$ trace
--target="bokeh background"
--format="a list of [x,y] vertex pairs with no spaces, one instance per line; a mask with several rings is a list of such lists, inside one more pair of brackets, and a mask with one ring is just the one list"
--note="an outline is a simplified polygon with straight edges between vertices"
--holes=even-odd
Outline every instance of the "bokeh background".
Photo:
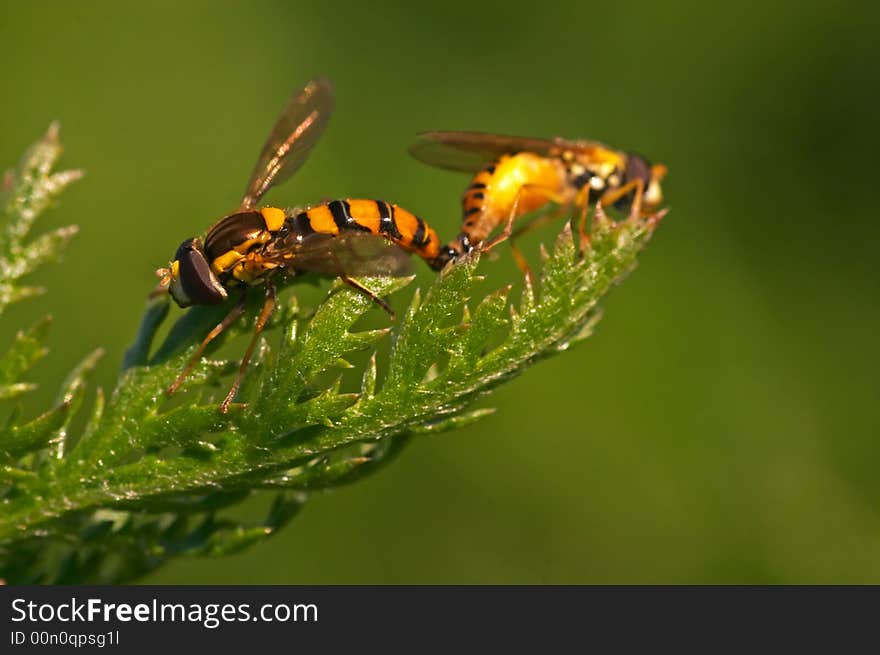
[[[108,348],[97,382],[111,387],[154,277],[179,242],[235,206],[262,140],[289,92],[311,76],[325,74],[337,84],[337,113],[314,155],[296,179],[269,196],[281,205],[342,196],[384,197],[416,210],[449,236],[455,231],[466,177],[425,167],[404,153],[413,133],[426,129],[476,129],[523,135],[589,137],[642,152],[670,166],[665,190],[672,210],[629,279],[605,300],[605,316],[592,340],[525,373],[488,399],[499,413],[466,430],[416,441],[392,466],[357,484],[316,496],[282,535],[233,558],[178,561],[146,579],[154,583],[716,583],[880,582],[880,498],[877,372],[879,315],[877,254],[878,61],[878,14],[865,3],[568,2],[431,4],[299,2],[4,3],[0,13],[0,165],[11,165],[53,118],[62,121],[67,163],[89,173],[42,222],[43,228],[75,222],[82,227],[64,262],[36,276],[50,293],[3,316],[1,339],[49,310],[55,315],[51,355],[33,372],[42,389],[30,401],[35,409],[48,403],[65,372],[98,344]],[[516,277],[508,257],[486,269],[499,285]]]

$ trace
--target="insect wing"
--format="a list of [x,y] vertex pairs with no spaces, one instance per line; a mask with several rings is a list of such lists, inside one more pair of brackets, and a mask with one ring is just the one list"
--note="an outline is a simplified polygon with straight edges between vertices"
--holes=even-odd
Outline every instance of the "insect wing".
[[542,155],[555,155],[567,149],[579,149],[582,145],[559,138],[551,140],[535,138],[508,136],[487,133],[460,131],[433,131],[419,134],[409,149],[410,154],[418,160],[436,167],[457,171],[474,172],[503,155],[526,151],[532,152]]
[[264,257],[298,271],[305,271],[328,275],[373,276],[388,276],[399,277],[409,274],[412,269],[412,259],[406,251],[381,236],[366,232],[349,232],[338,235],[318,233],[311,234],[298,241],[292,239],[279,241],[265,253]]
[[333,104],[332,86],[326,79],[318,79],[310,82],[289,99],[276,122],[261,152],[253,171],[240,207],[244,209],[253,207],[271,187],[284,181],[303,165],[322,132],[332,112]]

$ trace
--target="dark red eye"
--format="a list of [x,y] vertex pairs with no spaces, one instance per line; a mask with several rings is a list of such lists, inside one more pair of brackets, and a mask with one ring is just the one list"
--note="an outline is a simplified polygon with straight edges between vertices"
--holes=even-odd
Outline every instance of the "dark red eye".
[[206,237],[204,251],[210,259],[218,257],[248,241],[257,237],[266,229],[266,222],[259,211],[246,211],[225,217],[211,228]]
[[[640,178],[644,182],[643,191],[647,189],[650,182],[651,172],[651,166],[649,162],[640,155],[630,153],[627,156],[626,169],[623,182],[627,183]],[[635,196],[635,190],[628,193],[617,201],[614,205],[617,209],[624,211],[629,208]]]
[[174,297],[178,304],[201,305],[209,305],[221,303],[227,296],[226,291],[213,273],[197,238],[182,242],[174,258],[179,262],[179,270],[178,279],[183,298]]
[[636,154],[629,154],[627,158],[626,182],[637,179],[641,179],[644,183],[644,187],[646,190],[650,182],[651,174],[651,165],[646,159]]

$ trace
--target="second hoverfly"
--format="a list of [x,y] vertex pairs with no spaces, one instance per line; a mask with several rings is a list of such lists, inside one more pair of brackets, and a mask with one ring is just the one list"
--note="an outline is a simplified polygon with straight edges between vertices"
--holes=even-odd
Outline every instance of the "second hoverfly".
[[[445,259],[454,260],[480,246],[494,229],[503,225],[509,235],[515,219],[524,214],[541,209],[551,203],[559,205],[561,215],[573,207],[581,210],[580,230],[583,242],[589,242],[585,230],[586,212],[591,204],[610,205],[644,217],[656,211],[662,202],[661,180],[667,171],[664,165],[652,165],[642,156],[617,150],[596,141],[530,138],[464,131],[435,131],[422,133],[410,149],[412,155],[423,162],[446,169],[468,172],[474,175],[462,198],[462,227],[458,237],[442,249]],[[528,266],[514,245],[514,254],[521,268],[528,273]],[[536,221],[516,231],[521,233],[540,223]]]
[[241,295],[225,318],[206,337],[168,391],[169,395],[178,389],[199,360],[207,345],[238,319],[245,311],[245,293],[249,286],[264,286],[265,299],[251,340],[231,389],[219,407],[224,413],[235,396],[259,336],[275,308],[277,283],[296,274],[309,272],[337,276],[391,313],[386,303],[350,276],[357,275],[400,275],[409,264],[407,253],[416,253],[434,268],[442,267],[446,260],[440,257],[440,242],[436,232],[417,216],[399,206],[380,200],[342,199],[324,203],[302,210],[287,211],[276,207],[256,207],[262,197],[274,185],[290,177],[303,163],[323,130],[332,110],[333,100],[331,84],[321,79],[312,81],[288,100],[261,152],[238,210],[216,222],[203,238],[195,237],[183,241],[168,267],[157,270],[161,283],[180,307],[220,304],[234,291]]

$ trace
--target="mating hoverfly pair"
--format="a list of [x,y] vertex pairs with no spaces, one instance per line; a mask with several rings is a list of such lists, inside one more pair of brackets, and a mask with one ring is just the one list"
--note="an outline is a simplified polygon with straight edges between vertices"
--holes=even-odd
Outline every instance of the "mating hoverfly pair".
[[[209,332],[167,392],[174,393],[197,364],[207,346],[244,313],[247,288],[263,285],[266,298],[256,321],[254,332],[230,391],[220,405],[220,412],[226,412],[238,389],[260,335],[274,310],[278,284],[299,274],[312,273],[337,276],[393,315],[387,304],[351,276],[400,274],[407,268],[410,252],[420,256],[432,269],[439,270],[476,249],[486,251],[512,234],[513,219],[555,202],[562,212],[573,207],[582,209],[581,234],[585,240],[584,220],[590,203],[628,208],[635,215],[647,215],[656,210],[662,200],[660,182],[666,168],[649,165],[642,157],[617,151],[595,142],[532,139],[466,132],[430,132],[422,134],[410,151],[416,158],[439,167],[476,173],[463,198],[463,222],[460,235],[444,246],[436,232],[419,217],[394,203],[369,199],[338,199],[299,210],[287,210],[269,206],[256,208],[265,193],[300,169],[322,132],[332,111],[333,99],[331,84],[321,79],[312,81],[291,97],[277,120],[259,156],[239,208],[210,227],[204,238],[194,237],[182,242],[168,267],[157,269],[160,282],[179,306],[222,304],[233,291],[240,297],[223,320]],[[524,258],[514,249],[519,264],[527,271]],[[502,233],[489,240],[492,231],[503,225]]]

